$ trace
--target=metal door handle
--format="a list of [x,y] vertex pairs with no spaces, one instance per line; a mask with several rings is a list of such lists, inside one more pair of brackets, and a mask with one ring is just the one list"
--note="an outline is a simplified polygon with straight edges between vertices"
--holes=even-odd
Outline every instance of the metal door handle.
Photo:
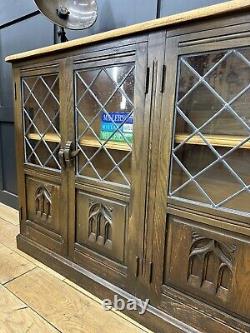
[[59,162],[60,164],[62,169],[65,169],[66,165],[64,157],[64,149],[62,148],[61,147],[58,154]]
[[68,141],[66,144],[64,151],[64,157],[66,165],[67,166],[71,166],[71,164],[73,160],[78,154],[80,151],[80,149],[74,150],[73,151],[74,147],[74,146],[72,141]]
[[61,148],[59,152],[59,158],[62,168],[69,167],[72,165],[72,162],[75,157],[79,154],[80,150],[81,149],[74,150],[74,145],[72,141],[67,141],[65,148]]

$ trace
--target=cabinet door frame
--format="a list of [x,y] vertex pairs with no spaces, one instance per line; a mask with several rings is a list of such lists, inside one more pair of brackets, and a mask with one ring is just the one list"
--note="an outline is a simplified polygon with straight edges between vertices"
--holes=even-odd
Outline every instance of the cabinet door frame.
[[[135,65],[135,90],[134,103],[136,106],[136,127],[137,129],[134,133],[134,139],[137,144],[133,145],[132,160],[132,183],[131,188],[124,186],[115,185],[111,183],[103,185],[95,181],[87,181],[82,177],[75,175],[75,164],[69,168],[70,177],[70,181],[69,185],[70,197],[74,197],[77,191],[82,191],[86,194],[95,195],[101,197],[105,196],[109,201],[113,199],[126,204],[130,203],[127,213],[127,223],[126,263],[125,274],[119,278],[117,273],[113,273],[107,267],[107,280],[119,286],[125,287],[129,291],[134,294],[136,289],[136,280],[142,269],[140,258],[142,258],[143,233],[145,206],[146,180],[147,168],[147,159],[149,116],[145,111],[145,105],[147,90],[147,39],[145,35],[141,37],[128,39],[121,42],[113,42],[111,46],[103,44],[90,48],[90,52],[83,50],[82,54],[72,59],[72,73],[77,69],[85,68],[92,65],[102,66],[116,64],[131,63],[131,60]],[[70,259],[74,261],[76,254],[75,244],[76,236],[76,219],[75,204],[70,206],[69,223],[69,253]],[[70,137],[75,140],[74,131]],[[78,255],[81,251],[81,247],[78,247]],[[116,272],[120,267],[116,265]],[[121,267],[121,272],[125,269]]]
[[155,248],[155,242],[153,238],[155,206],[155,198],[157,190],[157,176],[159,160],[159,145],[161,121],[161,109],[162,99],[166,88],[165,83],[166,75],[165,56],[166,30],[161,30],[149,33],[148,46],[148,68],[149,74],[148,93],[146,96],[146,108],[145,112],[150,116],[150,125],[147,133],[148,139],[148,163],[147,186],[145,200],[145,218],[143,234],[142,268],[140,276],[138,278],[139,282],[137,288],[137,296],[143,299],[149,298],[151,302],[155,296],[154,287],[152,281],[155,269],[153,259]]
[[[57,74],[59,82],[60,122],[59,130],[61,138],[61,142],[60,147],[63,148],[67,140],[67,135],[65,117],[67,117],[67,105],[63,97],[63,92],[68,81],[64,80],[65,74],[65,60],[45,62],[47,60],[36,62],[31,66],[27,63],[14,65],[13,71],[14,79],[15,125],[16,123],[16,141],[17,163],[18,187],[19,198],[20,228],[21,234],[27,237],[32,236],[41,241],[42,245],[62,255],[67,255],[67,218],[68,214],[67,193],[67,185],[68,183],[66,170],[61,165],[61,170],[52,169],[35,165],[36,164],[25,163],[24,127],[23,116],[22,78],[50,74]],[[56,207],[50,209],[57,211],[58,225],[59,231],[55,232],[46,227],[28,219],[27,184],[27,178],[41,184],[45,183],[52,187],[54,193],[57,192]]]
[[[159,159],[157,177],[157,187],[155,203],[154,224],[153,238],[154,240],[154,250],[153,262],[155,267],[153,277],[153,288],[155,295],[153,298],[154,305],[172,314],[177,318],[187,322],[187,320],[184,314],[187,308],[194,312],[194,316],[200,319],[200,323],[209,324],[205,313],[210,313],[214,317],[214,321],[213,325],[218,325],[221,320],[231,326],[236,328],[247,329],[244,322],[238,323],[237,314],[234,318],[230,312],[223,314],[216,308],[210,307],[211,303],[208,306],[205,301],[199,302],[199,297],[193,299],[188,293],[170,285],[165,288],[164,283],[164,263],[169,261],[170,253],[165,251],[167,245],[172,248],[172,239],[167,243],[168,227],[168,218],[170,214],[185,219],[193,220],[196,225],[206,230],[206,227],[213,228],[213,230],[218,232],[222,229],[230,233],[234,233],[235,239],[245,239],[250,236],[249,227],[249,217],[242,215],[219,211],[215,212],[213,208],[204,208],[198,205],[178,203],[177,206],[177,200],[168,197],[168,185],[170,173],[171,153],[173,130],[176,87],[177,81],[177,75],[178,57],[182,55],[192,54],[200,52],[222,50],[233,48],[249,46],[250,42],[249,29],[250,20],[249,15],[240,18],[240,24],[232,25],[232,19],[225,19],[223,28],[213,27],[213,22],[198,24],[190,27],[181,27],[168,32],[169,37],[167,38],[166,45],[165,66],[166,64],[166,92],[163,98],[161,116],[162,122],[160,132],[160,152],[164,152],[159,155]],[[192,317],[190,316],[187,323],[200,329],[198,321],[192,323]],[[228,326],[221,331],[230,332],[234,330]],[[176,304],[172,306],[172,299],[176,299]],[[190,31],[185,34],[186,28]]]

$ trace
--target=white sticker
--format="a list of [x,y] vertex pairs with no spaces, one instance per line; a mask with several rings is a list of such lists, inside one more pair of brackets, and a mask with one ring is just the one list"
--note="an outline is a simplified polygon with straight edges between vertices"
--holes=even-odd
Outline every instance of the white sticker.
[[125,133],[132,133],[133,131],[133,124],[125,124],[121,127],[123,127],[122,131]]

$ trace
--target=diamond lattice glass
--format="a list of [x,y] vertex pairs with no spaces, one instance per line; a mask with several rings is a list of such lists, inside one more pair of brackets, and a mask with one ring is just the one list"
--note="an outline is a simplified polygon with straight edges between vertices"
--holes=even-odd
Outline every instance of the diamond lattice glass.
[[247,169],[250,162],[250,112],[249,108],[250,102],[250,48],[246,48],[179,57],[178,87],[176,101],[174,132],[169,193],[171,197],[206,205],[215,208],[225,209],[239,212],[250,213],[250,174]]
[[22,96],[24,127],[25,153],[25,162],[31,164],[40,165],[38,166],[54,169],[61,169],[58,159],[58,153],[60,146],[59,120],[60,116],[59,89],[59,82],[58,75],[52,74],[44,75],[28,77],[22,79]]
[[103,182],[110,182],[119,184],[129,186],[131,181],[131,162],[133,138],[134,98],[134,64],[122,64],[124,65],[108,66],[98,68],[76,71],[75,74],[75,99],[76,121],[77,126],[76,135],[76,140],[80,153],[78,157],[77,168],[77,174],[84,177],[93,178]]

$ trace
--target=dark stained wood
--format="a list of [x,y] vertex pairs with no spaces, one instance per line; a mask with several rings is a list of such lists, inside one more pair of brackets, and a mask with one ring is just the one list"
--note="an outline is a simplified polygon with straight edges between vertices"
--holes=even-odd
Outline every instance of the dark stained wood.
[[[125,264],[126,260],[125,255],[125,248],[126,244],[124,242],[125,237],[128,232],[126,225],[127,225],[127,220],[126,216],[128,213],[128,209],[127,204],[109,200],[93,195],[87,194],[78,190],[76,198],[77,202],[76,231],[76,243],[85,245],[102,254],[118,262]],[[94,202],[91,208],[92,211],[96,209],[100,210],[105,209],[107,214],[112,213],[112,221],[114,221],[112,225],[112,235],[106,235],[109,239],[105,240],[105,233],[103,230],[96,230],[94,224],[96,220],[90,221],[89,218],[89,200]],[[91,234],[89,234],[89,224],[91,224]],[[100,235],[95,233],[100,231]],[[95,202],[97,202],[97,206],[95,206]]]
[[[193,32],[185,35],[185,29],[176,29],[169,34],[176,37],[167,37],[166,56],[165,63],[167,68],[166,77],[171,79],[166,81],[166,91],[162,106],[162,121],[158,170],[154,217],[154,257],[153,262],[156,267],[153,280],[157,296],[153,303],[179,319],[189,316],[189,324],[201,331],[209,332],[214,331],[224,332],[249,331],[249,319],[250,307],[249,300],[242,296],[250,292],[245,290],[247,281],[249,281],[249,216],[243,212],[237,213],[202,206],[194,202],[190,203],[168,195],[169,180],[171,173],[171,153],[172,143],[175,139],[174,131],[182,130],[178,124],[174,127],[176,89],[179,85],[177,66],[178,56],[189,54],[193,55],[213,51],[246,47],[249,43],[248,33],[244,33],[250,25],[245,23],[233,26],[225,20],[225,28],[212,30],[212,23],[191,26],[188,30]],[[223,186],[218,184],[224,180],[224,175],[214,174],[206,183],[206,190],[215,185],[214,190],[215,194],[230,191],[230,182],[224,182]],[[231,134],[236,128],[232,121],[224,121],[218,129]],[[192,157],[191,164],[196,166],[199,161],[195,156],[199,150],[199,145],[192,145]],[[239,149],[238,156],[233,165],[242,170],[244,161]],[[207,312],[215,319],[209,322],[201,317]],[[207,109],[204,105],[199,107],[200,116]],[[220,261],[220,252],[227,263],[225,267]],[[218,328],[218,321],[224,322],[225,327]],[[197,313],[186,309],[188,303]],[[245,110],[242,103],[237,110]],[[204,165],[208,157],[204,155],[203,159]],[[223,265],[224,269],[219,270],[218,265]],[[192,110],[191,104],[185,109]],[[184,159],[186,155],[184,154],[178,157]],[[199,195],[194,201],[200,201]],[[203,95],[203,101],[208,96]],[[212,102],[206,100],[207,105]]]
[[17,160],[17,178],[19,198],[19,203],[20,225],[20,232],[23,233],[24,231],[24,225],[26,218],[26,205],[25,192],[25,188],[24,183],[25,185],[24,164],[24,154],[23,137],[22,114],[22,105],[21,98],[22,100],[21,92],[20,71],[17,69],[13,69],[13,76],[14,94],[13,99],[14,97],[15,114],[15,118],[16,148],[16,152],[19,157]]
[[[103,299],[118,294],[124,299],[133,298],[150,299],[150,305],[145,315],[141,316],[134,311],[127,314],[157,332],[180,332],[227,333],[250,332],[250,233],[247,197],[235,203],[238,211],[202,204],[200,193],[191,188],[181,190],[178,196],[170,193],[171,184],[181,185],[186,175],[174,168],[171,159],[173,146],[181,143],[192,132],[183,120],[175,122],[176,97],[180,90],[185,92],[195,84],[195,75],[186,74],[181,77],[178,65],[180,57],[195,67],[197,56],[237,49],[247,47],[250,42],[250,17],[248,13],[232,14],[172,27],[139,33],[132,38],[117,38],[113,40],[75,48],[18,62],[14,66],[15,100],[20,206],[21,231],[18,237],[18,247]],[[90,76],[100,70],[127,64],[135,64],[134,79],[130,83],[134,91],[134,115],[132,153],[131,162],[124,163],[122,170],[132,184],[122,184],[120,175],[116,173],[107,181],[91,176],[91,168],[84,174],[77,174],[78,162],[84,163],[83,155],[77,151],[77,142],[88,155],[102,146],[98,139],[101,123],[99,118],[92,123],[93,114],[99,110],[91,97],[85,99],[81,111],[98,137],[89,132],[86,136],[79,138],[78,128],[82,132],[87,125],[83,121],[78,123],[76,108],[79,96],[86,90],[92,90],[100,99],[104,96],[109,97],[108,80],[102,79],[101,83],[89,82],[87,89],[77,80],[76,73],[86,73]],[[24,163],[22,100],[20,78],[59,73],[60,117],[60,138],[50,133],[43,140],[61,144],[60,156],[61,170]],[[203,134],[221,155],[250,135],[227,114],[214,126],[210,126]],[[219,75],[205,80],[212,86],[216,80],[219,94],[232,98],[228,83],[249,84],[249,52],[245,51],[246,60],[236,66],[237,71],[223,65]],[[194,174],[197,167],[208,164],[211,158],[205,141],[196,135],[185,145],[185,150],[177,156]],[[213,112],[212,96],[204,89],[182,108],[199,128]],[[221,169],[203,180],[204,189],[216,197],[236,193],[237,182],[228,178]],[[230,160],[249,186],[248,161],[248,142]],[[119,144],[110,141],[106,147],[116,161],[129,152],[130,147],[123,142]],[[94,164],[98,172],[105,174],[110,166],[104,149]],[[241,117],[248,120],[248,98],[238,104],[237,109]],[[37,88],[42,96],[47,92],[41,83]],[[37,118],[37,126],[45,129],[44,120]],[[31,131],[30,137],[37,141],[40,136]],[[115,111],[122,109],[117,98]],[[43,107],[51,112],[50,105]],[[244,71],[246,78],[239,77]],[[194,58],[186,60],[189,55]]]
[[[140,43],[128,46],[119,46],[99,52],[94,52],[81,56],[80,60],[76,58],[74,67],[80,74],[82,70],[106,68],[117,65],[135,65],[134,101],[135,108],[134,115],[134,141],[132,147],[132,166],[124,163],[122,170],[131,181],[131,187],[117,184],[120,182],[119,173],[109,183],[98,180],[91,180],[95,187],[86,186],[91,183],[89,178],[76,176],[76,188],[72,188],[72,196],[75,192],[76,212],[75,221],[72,227],[76,232],[74,240],[75,244],[74,261],[93,272],[97,274],[100,269],[100,260],[104,263],[101,276],[113,283],[134,293],[135,287],[135,262],[134,258],[136,249],[142,246],[142,242],[137,242],[138,235],[143,235],[138,229],[143,228],[144,218],[144,210],[143,205],[145,194],[147,158],[146,159],[147,148],[145,139],[148,135],[139,130],[144,126],[146,131],[149,121],[148,114],[144,112],[146,69],[146,43]],[[94,225],[102,222],[98,221],[99,216],[107,222],[104,223],[110,223],[110,238],[106,239],[104,227]],[[104,167],[105,151],[95,163],[97,171]],[[119,162],[124,154],[117,146],[116,152],[112,152],[113,157]],[[96,134],[100,131],[100,123],[95,122],[92,127]],[[85,187],[87,193],[77,190],[78,184]],[[116,198],[119,193],[129,194],[130,198],[126,196],[120,197],[118,202]],[[88,149],[89,145],[84,145],[85,141],[80,139],[80,144]],[[92,214],[99,211],[99,215],[92,220]],[[87,114],[90,123],[93,116]],[[84,130],[84,123],[80,126],[80,131]],[[101,191],[102,196],[97,195],[96,190]],[[143,158],[146,163],[140,163]],[[106,148],[110,151],[110,144]],[[124,267],[126,272],[124,280]],[[106,188],[106,192],[102,191]]]
[[[166,170],[168,170],[170,166],[170,160],[171,138],[173,119],[173,112],[172,112],[174,103],[175,93],[176,72],[177,72],[175,61],[176,57],[176,44],[175,40],[167,39],[166,44],[166,50],[167,50],[165,58],[166,71],[166,79],[165,93],[163,97],[161,112],[162,112],[160,127],[159,147],[158,166],[156,184],[156,191],[154,212],[153,223],[154,227],[153,234],[153,246],[154,250],[153,255],[153,260],[155,268],[153,281],[154,287],[157,297],[155,298],[155,302],[160,302],[160,287],[162,282],[163,272],[163,264],[165,240],[163,235],[166,235],[166,222],[167,198],[168,176]],[[170,83],[167,78],[171,78]]]
[[[249,286],[250,272],[249,267],[250,245],[249,241],[243,238],[236,238],[232,234],[199,226],[199,224],[183,219],[169,215],[168,220],[168,236],[165,260],[165,268],[164,285],[170,285],[182,289],[186,289],[190,295],[195,295],[211,304],[215,304],[233,313],[235,312],[247,321],[249,313],[249,301],[245,299],[244,295],[249,294]],[[220,268],[222,263],[224,266],[223,270]],[[202,259],[204,255],[204,262]],[[200,249],[199,253],[196,252]]]
[[151,33],[149,36],[148,53],[149,81],[149,86],[148,93],[146,97],[145,110],[149,117],[150,126],[146,135],[149,138],[148,143],[148,159],[149,161],[147,179],[147,190],[145,200],[145,218],[144,237],[143,260],[143,274],[140,283],[140,287],[138,294],[143,298],[145,294],[145,289],[153,289],[150,296],[151,301],[155,296],[155,291],[152,282],[152,277],[154,276],[156,268],[154,264],[154,233],[153,235],[154,224],[152,223],[154,216],[155,197],[157,176],[157,169],[159,161],[159,147],[160,127],[162,123],[161,114],[161,106],[162,98],[165,88],[165,67],[164,63],[165,35],[165,31]]
[[[58,234],[60,234],[61,229],[60,225],[63,220],[62,216],[60,216],[60,202],[62,195],[61,190],[59,185],[48,183],[43,180],[38,182],[36,178],[26,177],[27,201],[27,219],[36,223],[45,228],[53,231]],[[51,200],[51,206],[46,208],[43,211],[42,204],[47,205],[38,198],[41,193],[37,193],[37,189],[42,187],[43,185],[48,191],[52,193]],[[52,216],[52,212],[51,208],[53,206],[53,219]],[[47,206],[50,203],[48,201]]]
[[[67,178],[65,184],[65,175],[61,176],[59,171],[40,167],[40,166],[29,164],[25,164],[21,157],[18,161],[18,175],[21,180],[19,182],[25,183],[25,187],[21,186],[20,193],[20,202],[22,219],[21,224],[22,233],[29,235],[30,238],[39,242],[44,246],[61,254],[67,254],[67,242],[63,239],[67,239],[67,196]],[[33,69],[23,71],[15,70],[16,74],[17,96],[16,101],[16,112],[17,124],[19,123],[21,127],[16,131],[17,135],[17,156],[24,156],[23,135],[24,130],[22,126],[22,107],[23,99],[20,95],[21,89],[21,78],[28,78],[34,75],[35,78],[41,75],[49,75],[58,73],[60,64],[52,62],[48,64],[39,70]],[[48,127],[48,119],[43,125],[42,123],[45,119],[40,118],[39,111],[35,120],[37,128],[42,132]],[[45,86],[40,80],[36,86],[39,98],[45,98],[47,91]],[[64,114],[68,114],[63,109],[62,103],[60,103],[60,124],[66,124],[63,120]],[[49,119],[53,119],[54,116],[49,113],[51,109],[46,105],[41,105],[48,114]],[[60,132],[63,142],[66,142],[63,125]],[[59,75],[59,83],[64,82],[64,78]],[[39,149],[39,154],[43,154],[48,153]],[[32,105],[37,106],[37,104],[33,98]],[[38,175],[35,169],[43,171]],[[63,86],[59,90],[64,91]],[[31,174],[31,177],[24,174]],[[48,156],[44,155],[45,160]],[[26,98],[31,100],[31,97]],[[59,102],[61,101],[59,96]]]
[[[61,148],[64,149],[68,141],[74,142],[74,129],[73,94],[73,83],[72,64],[72,60],[69,58],[67,58],[61,62],[61,75],[60,88],[62,93],[61,96],[61,121],[60,125],[61,127],[62,139]],[[64,190],[64,197],[62,210],[66,220],[64,226],[64,230],[66,237],[66,242],[67,246],[66,251],[67,256],[72,256],[72,235],[74,232],[74,227],[68,222],[73,220],[71,216],[72,212],[72,205],[74,205],[74,200],[70,200],[70,196],[72,195],[71,188],[71,180],[74,174],[73,165],[69,168],[62,168],[62,182]]]

